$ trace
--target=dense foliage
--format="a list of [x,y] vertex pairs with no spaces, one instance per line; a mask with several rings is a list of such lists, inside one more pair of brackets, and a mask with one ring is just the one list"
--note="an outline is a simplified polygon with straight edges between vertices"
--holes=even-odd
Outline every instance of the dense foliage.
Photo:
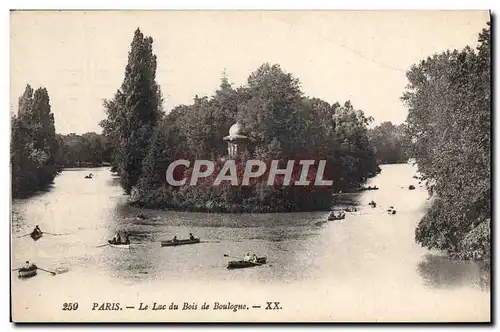
[[436,200],[428,213],[420,222],[416,230],[416,240],[425,247],[441,249],[458,258],[486,259],[490,257],[491,195],[490,183],[491,179],[491,95],[490,25],[479,34],[479,45],[475,51],[469,47],[437,54],[413,66],[407,74],[409,83],[403,97],[410,110],[407,120],[408,132],[413,141],[412,154],[416,159],[419,171],[425,180],[429,180],[429,190],[436,195]]
[[11,122],[12,129],[11,134],[11,148],[10,157],[12,177],[12,193],[13,197],[18,197],[25,196],[38,190],[43,189],[52,182],[57,173],[56,158],[58,151],[58,143],[56,139],[54,117],[51,111],[50,101],[48,93],[45,88],[40,88],[35,91],[28,84],[24,93],[19,99],[18,114],[12,117]]
[[143,160],[147,155],[153,132],[162,115],[162,98],[160,88],[155,80],[157,63],[152,47],[154,40],[150,37],[145,37],[138,28],[134,34],[125,71],[125,77],[113,100],[109,100],[104,103],[107,119],[101,122],[105,134],[113,144],[113,164],[117,169],[121,179],[121,183],[127,194],[131,192],[132,187],[136,185],[139,179]]
[[380,164],[386,164],[405,163],[408,159],[408,155],[406,151],[408,144],[405,133],[405,125],[403,124],[397,126],[392,124],[391,122],[384,122],[369,131],[369,135],[370,141],[374,148],[376,153],[377,161]]
[[[330,209],[332,192],[340,190],[353,189],[378,170],[374,151],[369,143],[367,127],[371,120],[365,117],[362,111],[354,109],[350,102],[330,104],[319,99],[306,97],[301,92],[298,80],[277,65],[264,64],[249,76],[247,84],[236,89],[229,84],[226,75],[222,77],[220,86],[212,97],[195,97],[192,104],[178,106],[163,119],[154,132],[151,145],[142,165],[142,174],[132,198],[135,203],[142,206],[204,211],[242,211],[265,212]],[[269,165],[272,160],[281,160],[280,168],[285,168],[287,160],[327,160],[323,178],[333,180],[333,187],[297,186],[282,186],[279,175],[273,187],[256,180],[248,186],[235,185],[225,182],[218,186],[211,185],[227,157],[227,143],[222,139],[236,120],[240,123],[249,139],[248,149],[241,152],[236,161],[237,173],[242,174],[247,159],[258,159]],[[180,187],[171,187],[166,184],[165,172],[170,162],[178,159],[206,159],[213,160],[217,167],[214,174],[195,185],[187,185]],[[181,171],[177,176],[190,178],[192,167]],[[318,164],[310,168],[309,177],[314,179]],[[301,168],[297,164],[292,181],[298,179]],[[261,177],[267,180],[267,172]]]
[[101,166],[109,161],[111,157],[111,153],[109,144],[103,135],[98,134],[94,132],[90,132],[80,135],[72,133],[67,135],[57,135],[59,147],[59,152],[57,156],[57,165],[63,167],[94,167]]

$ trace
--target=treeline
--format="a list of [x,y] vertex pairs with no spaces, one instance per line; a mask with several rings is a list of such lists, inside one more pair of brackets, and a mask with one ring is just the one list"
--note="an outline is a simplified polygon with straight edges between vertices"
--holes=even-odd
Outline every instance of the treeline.
[[490,23],[479,35],[479,44],[476,50],[469,47],[459,50],[448,51],[434,55],[414,66],[407,73],[409,84],[403,98],[409,109],[407,121],[408,135],[413,140],[412,151],[423,179],[428,181],[429,190],[436,195],[435,202],[428,213],[420,222],[416,230],[416,240],[427,248],[435,248],[443,250],[455,257],[467,259],[489,259],[491,247],[491,63]]
[[405,163],[409,159],[409,155],[407,151],[409,148],[410,143],[407,137],[405,124],[394,125],[390,122],[384,122],[379,125],[369,130],[369,135],[370,141],[373,146],[374,147],[378,164],[388,164]]
[[67,135],[56,134],[59,148],[56,160],[58,166],[63,167],[96,167],[108,163],[111,159],[111,151],[108,143],[104,136],[93,132],[90,132],[80,135],[72,133]]
[[46,89],[42,87],[34,91],[30,85],[27,85],[24,94],[19,98],[18,109],[18,114],[11,117],[11,150],[10,150],[12,197],[23,197],[38,190],[42,190],[52,182],[58,171],[56,163],[56,157],[58,153],[58,144],[55,131],[54,115],[51,111],[50,101],[48,93]]
[[[283,71],[279,65],[264,64],[250,75],[245,85],[233,88],[224,74],[214,95],[209,97],[194,97],[192,105],[179,105],[166,116],[162,111],[162,94],[155,80],[156,66],[156,57],[153,53],[153,41],[151,37],[145,37],[138,28],[134,35],[122,85],[113,98],[104,102],[107,119],[101,122],[103,132],[113,145],[113,163],[118,170],[124,190],[132,195],[132,199],[137,205],[175,209],[209,211],[246,211],[265,212],[325,209],[330,208],[332,192],[356,187],[379,170],[376,161],[375,152],[369,141],[367,125],[373,120],[366,117],[362,111],[354,108],[350,102],[330,104],[322,100],[305,96],[301,91],[298,79]],[[222,138],[227,135],[230,126],[239,121],[250,141],[247,153],[238,156],[237,163],[239,171],[248,158],[261,160],[267,163],[274,159],[281,161],[280,167],[285,168],[287,160],[294,159],[328,160],[324,178],[333,180],[334,186],[326,188],[307,186],[268,186],[259,182],[249,186],[232,186],[227,183],[217,186],[210,185],[211,178],[195,186],[170,187],[165,182],[165,171],[171,162],[178,159],[209,159],[214,161],[219,169],[227,153],[227,144]],[[187,169],[176,176],[188,176],[193,169]]]

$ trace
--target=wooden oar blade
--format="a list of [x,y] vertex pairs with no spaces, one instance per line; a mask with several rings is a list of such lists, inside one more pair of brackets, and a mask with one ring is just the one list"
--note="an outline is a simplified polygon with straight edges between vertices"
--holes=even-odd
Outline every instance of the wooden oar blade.
[[37,267],[37,269],[45,272],[50,273],[54,276],[56,275],[56,273],[52,271],[47,270]]
[[27,237],[25,236],[29,236],[33,233],[30,233],[16,237],[18,238]]

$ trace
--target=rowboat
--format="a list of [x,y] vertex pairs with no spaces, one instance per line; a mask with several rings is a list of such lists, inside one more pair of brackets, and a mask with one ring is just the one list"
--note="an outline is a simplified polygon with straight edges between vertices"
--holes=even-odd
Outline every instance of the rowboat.
[[19,269],[18,272],[18,277],[21,278],[29,278],[34,276],[37,275],[37,269],[38,269],[36,265],[33,264],[29,267],[24,267]]
[[30,235],[33,240],[36,241],[42,237],[42,233],[36,232],[32,232]]
[[227,268],[230,269],[244,268],[257,266],[261,265],[266,264],[266,257],[259,257],[261,258],[257,258],[257,263],[253,263],[253,262],[241,260],[239,261],[230,261]]
[[110,246],[116,248],[125,249],[129,249],[130,247],[130,243],[116,243],[111,240],[108,240],[109,247]]
[[331,215],[328,217],[328,221],[343,220],[345,219],[345,215],[335,216],[336,215]]
[[161,241],[161,245],[162,247],[169,246],[174,246],[183,245],[200,243],[200,239],[198,238],[196,238],[192,240],[190,239],[180,240],[174,241],[170,240],[166,241]]
[[379,188],[375,186],[374,187],[368,186],[369,187],[364,187],[359,190],[360,191],[365,191],[374,190],[378,190]]

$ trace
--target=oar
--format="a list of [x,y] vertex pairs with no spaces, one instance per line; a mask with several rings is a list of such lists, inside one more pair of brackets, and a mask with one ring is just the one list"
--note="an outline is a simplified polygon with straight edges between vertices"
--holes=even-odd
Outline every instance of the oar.
[[226,257],[238,259],[243,260],[242,258],[238,257],[231,256],[226,254],[222,255],[225,257]]
[[31,233],[30,233],[23,235],[16,238],[20,238],[31,235]]
[[17,269],[12,269],[13,272],[16,271],[20,270],[20,268],[15,268]]
[[37,269],[50,273],[53,275],[57,275],[55,274],[57,273],[50,271],[37,267]]
[[202,243],[219,243],[222,241],[217,241],[213,240],[215,241],[199,241]]
[[109,244],[105,244],[97,246],[95,247],[97,248],[111,245],[108,243]]
[[[234,258],[236,259],[243,260],[245,260],[239,257],[229,256],[231,255],[224,254],[224,257]],[[262,263],[254,262],[250,262],[250,263],[258,265],[265,265]]]
[[68,235],[71,233],[53,233],[47,232],[43,232],[41,233],[52,235]]

